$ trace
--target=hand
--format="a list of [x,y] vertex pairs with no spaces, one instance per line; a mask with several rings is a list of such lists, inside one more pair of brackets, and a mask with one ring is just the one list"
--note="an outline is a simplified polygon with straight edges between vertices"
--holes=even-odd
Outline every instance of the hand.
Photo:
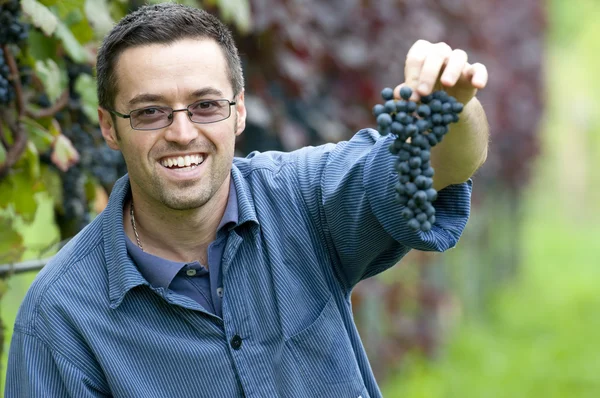
[[408,50],[405,66],[405,82],[394,89],[395,98],[400,98],[399,92],[402,86],[407,85],[413,89],[412,100],[417,101],[422,97],[435,91],[443,89],[449,94],[465,105],[476,95],[478,89],[484,88],[487,83],[488,75],[486,67],[479,63],[469,64],[467,53],[459,49],[453,49],[447,44],[442,42],[434,44],[424,40],[419,40]]

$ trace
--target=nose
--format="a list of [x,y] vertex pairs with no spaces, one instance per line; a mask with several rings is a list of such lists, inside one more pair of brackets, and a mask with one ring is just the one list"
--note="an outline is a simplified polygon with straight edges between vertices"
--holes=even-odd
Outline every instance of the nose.
[[165,137],[167,141],[175,142],[184,146],[188,144],[198,137],[198,130],[196,126],[189,118],[187,113],[187,109],[174,110],[172,117],[173,117],[172,124],[166,128]]

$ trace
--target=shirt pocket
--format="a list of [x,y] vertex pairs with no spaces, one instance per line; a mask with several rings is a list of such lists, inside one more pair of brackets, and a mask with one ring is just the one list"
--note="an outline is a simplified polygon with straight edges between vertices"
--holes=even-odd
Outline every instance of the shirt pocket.
[[309,386],[308,390],[313,392],[315,397],[326,396],[325,393],[331,393],[338,397],[359,397],[364,389],[364,386],[354,352],[344,324],[333,298],[331,296],[315,321],[303,330],[292,336],[285,343],[296,359],[298,366]]

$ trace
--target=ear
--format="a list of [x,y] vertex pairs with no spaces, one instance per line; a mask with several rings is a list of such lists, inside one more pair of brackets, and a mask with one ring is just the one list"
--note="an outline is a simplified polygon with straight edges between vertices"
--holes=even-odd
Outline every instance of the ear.
[[246,111],[244,99],[244,95],[245,91],[243,90],[238,96],[238,100],[237,98],[235,108],[237,115],[236,136],[240,136],[245,128],[246,124]]
[[114,121],[112,116],[109,111],[103,108],[99,107],[98,110],[99,123],[103,138],[104,138],[108,146],[112,149],[116,150],[120,150],[118,136],[114,125]]

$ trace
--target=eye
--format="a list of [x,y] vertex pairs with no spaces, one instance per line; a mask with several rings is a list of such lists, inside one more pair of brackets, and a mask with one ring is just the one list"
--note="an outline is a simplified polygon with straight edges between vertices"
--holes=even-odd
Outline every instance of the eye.
[[196,108],[203,110],[207,110],[217,106],[219,105],[216,102],[212,101],[203,101],[199,103],[198,104]]
[[158,108],[147,108],[140,110],[139,113],[142,116],[152,116],[162,112],[162,110]]

